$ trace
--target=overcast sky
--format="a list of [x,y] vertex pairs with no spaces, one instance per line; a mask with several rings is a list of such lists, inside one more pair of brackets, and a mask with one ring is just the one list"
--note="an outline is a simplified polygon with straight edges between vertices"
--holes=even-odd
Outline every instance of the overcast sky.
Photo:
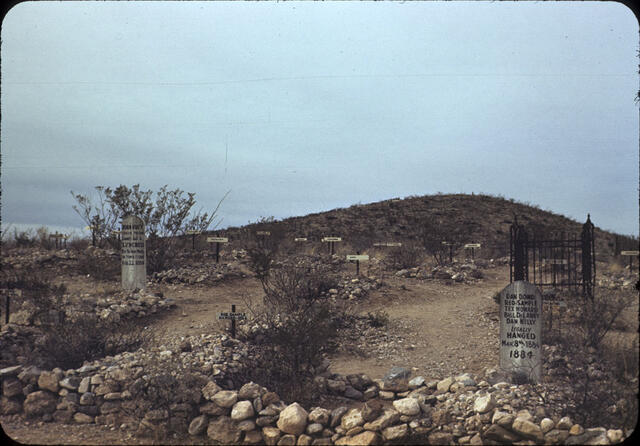
[[82,228],[85,223],[73,212],[70,191],[90,193],[95,185],[111,186],[140,184],[142,188],[156,190],[164,184],[195,193],[200,206],[213,209],[227,190],[232,190],[219,210],[223,227],[242,225],[266,215],[280,218],[398,197],[438,193],[488,193],[531,203],[584,222],[587,212],[598,227],[626,234],[638,234],[639,111],[634,99],[638,90],[638,22],[630,10],[616,2],[81,2],[22,2],[9,11],[2,24],[1,69],[2,224],[24,224]]

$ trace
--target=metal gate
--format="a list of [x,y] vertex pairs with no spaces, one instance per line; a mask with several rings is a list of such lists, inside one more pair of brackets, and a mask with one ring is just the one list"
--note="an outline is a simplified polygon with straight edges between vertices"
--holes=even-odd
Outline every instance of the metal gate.
[[587,220],[583,225],[580,238],[573,234],[563,232],[551,234],[542,238],[530,237],[525,228],[515,220],[510,229],[510,282],[521,280],[529,281],[540,287],[564,288],[576,290],[580,289],[585,296],[593,296],[593,289],[596,271],[594,241],[594,227],[588,214]]

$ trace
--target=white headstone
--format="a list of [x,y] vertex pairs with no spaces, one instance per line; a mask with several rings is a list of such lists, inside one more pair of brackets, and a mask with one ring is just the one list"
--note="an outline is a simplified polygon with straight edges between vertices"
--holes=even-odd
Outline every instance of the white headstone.
[[524,281],[516,281],[504,288],[500,294],[500,368],[516,376],[524,377],[533,382],[540,382],[542,370],[542,352],[541,348],[542,336],[542,294],[535,285]]
[[126,290],[145,289],[146,285],[146,252],[145,229],[143,220],[136,216],[129,215],[122,219],[121,240],[121,276],[122,288]]

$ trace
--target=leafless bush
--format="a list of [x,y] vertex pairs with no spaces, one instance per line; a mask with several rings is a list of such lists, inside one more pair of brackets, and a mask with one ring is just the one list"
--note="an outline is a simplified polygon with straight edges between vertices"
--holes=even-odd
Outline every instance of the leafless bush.
[[554,338],[564,355],[569,358],[570,368],[568,379],[571,390],[570,400],[573,411],[572,415],[583,424],[615,426],[627,428],[634,427],[637,420],[638,408],[636,395],[637,381],[633,384],[638,372],[638,357],[637,336],[631,341],[623,341],[613,333],[614,324],[637,298],[633,293],[618,291],[597,289],[592,299],[575,294],[570,294],[565,297],[569,310],[566,330],[563,330],[563,335]]
[[271,269],[281,248],[280,244],[284,236],[284,232],[280,226],[276,225],[273,217],[262,217],[253,226],[251,231],[247,235],[247,244],[246,249],[249,263],[249,267],[259,280],[263,281],[267,280]]
[[38,343],[34,352],[34,359],[40,367],[50,368],[57,367],[68,369],[80,367],[84,361],[88,361],[127,351],[134,351],[141,347],[150,343],[151,333],[141,330],[133,321],[125,321],[115,324],[111,324],[97,320],[95,316],[90,314],[84,314],[73,320],[60,321],[45,326],[44,334]]
[[205,231],[213,224],[217,212],[222,202],[229,192],[223,197],[211,213],[193,212],[193,208],[196,204],[195,193],[186,193],[179,189],[171,190],[165,185],[155,193],[155,199],[151,190],[144,191],[136,184],[130,188],[122,184],[114,189],[97,185],[97,201],[88,195],[71,193],[77,204],[72,207],[88,226],[91,232],[93,245],[117,247],[118,243],[113,234],[120,219],[127,215],[136,215],[144,221],[147,238],[147,269],[149,273],[158,272],[171,266],[179,244],[179,236],[184,235],[188,230]]
[[257,358],[258,364],[253,370],[254,374],[251,379],[275,390],[282,397],[290,401],[308,402],[312,395],[312,381],[315,369],[322,361],[322,354],[329,342],[336,334],[337,324],[335,310],[330,304],[326,296],[329,289],[335,286],[336,280],[326,267],[317,265],[313,267],[298,267],[290,265],[284,265],[278,268],[273,269],[267,277],[261,280],[265,294],[263,306],[259,309],[253,310],[256,321],[263,326],[261,349],[261,355]]
[[419,265],[423,258],[424,251],[414,244],[407,244],[400,247],[392,248],[388,253],[385,259],[385,263],[390,267],[394,269],[402,269],[411,268]]
[[[422,226],[419,232],[419,239],[426,252],[432,256],[438,265],[442,265],[446,263],[450,255],[454,255],[465,243],[466,239],[464,235],[456,232],[451,228],[447,229],[440,221],[435,221],[427,220],[422,222]],[[443,242],[447,242],[446,246]]]
[[110,255],[104,252],[99,252],[95,251],[87,252],[86,251],[78,255],[78,271],[84,275],[88,275],[96,280],[107,281],[119,280],[121,272],[121,266],[119,257]]

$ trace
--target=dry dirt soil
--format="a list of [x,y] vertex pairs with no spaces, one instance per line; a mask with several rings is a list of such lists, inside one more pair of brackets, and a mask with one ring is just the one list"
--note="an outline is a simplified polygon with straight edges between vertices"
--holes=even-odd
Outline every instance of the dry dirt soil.
[[[393,365],[412,368],[412,375],[435,379],[465,372],[480,374],[488,367],[497,367],[499,330],[497,305],[491,297],[509,283],[508,267],[500,266],[483,270],[484,278],[476,283],[460,283],[386,276],[383,281],[384,285],[357,301],[355,307],[356,313],[365,314],[383,309],[390,319],[385,328],[388,339],[367,355],[342,353],[331,357],[331,371],[342,374],[365,373],[374,379],[381,378]],[[221,282],[214,286],[177,284],[153,284],[148,287],[149,292],[162,292],[164,296],[175,299],[177,307],[147,323],[156,334],[160,343],[163,338],[224,331],[229,323],[218,321],[218,313],[230,310],[233,303],[237,306],[236,311],[248,311],[246,303],[260,301],[262,294],[261,284],[247,271],[247,277]],[[0,419],[3,428],[14,441],[29,444],[194,444],[195,440],[188,437],[164,439],[160,441],[131,437],[132,428],[123,429],[89,425],[71,426],[5,417]],[[69,293],[105,294],[119,289],[116,283],[98,283],[83,276],[76,276],[71,280],[63,279]],[[367,344],[365,339],[352,339],[354,344]],[[196,443],[201,444],[208,441],[201,438]]]
[[[508,283],[508,270],[503,267],[485,270],[485,278],[478,283],[468,284],[447,284],[437,281],[423,281],[409,278],[385,277],[384,286],[371,292],[355,304],[355,312],[363,314],[383,310],[390,316],[385,329],[395,341],[385,348],[383,354],[366,357],[344,353],[331,358],[331,371],[343,374],[359,372],[367,374],[373,378],[380,378],[394,365],[413,368],[413,376],[422,375],[426,378],[436,378],[465,371],[480,373],[487,367],[495,367],[497,360],[497,345],[498,332],[496,304],[491,297]],[[233,303],[237,305],[236,311],[247,311],[247,303],[261,300],[262,290],[260,283],[250,275],[246,278],[226,281],[213,286],[178,284],[153,284],[148,287],[149,292],[160,292],[176,301],[177,307],[150,323],[160,343],[163,338],[224,331],[229,323],[218,321],[218,313],[230,310]],[[19,421],[4,419],[1,425],[11,438],[21,443],[110,444],[117,443],[136,444],[153,443],[152,439],[135,439],[126,431],[97,426],[66,426],[50,423]],[[107,294],[118,289],[118,284],[97,282],[83,276],[75,276],[73,281],[63,280],[69,293]],[[188,438],[162,440],[180,443],[191,442]]]

